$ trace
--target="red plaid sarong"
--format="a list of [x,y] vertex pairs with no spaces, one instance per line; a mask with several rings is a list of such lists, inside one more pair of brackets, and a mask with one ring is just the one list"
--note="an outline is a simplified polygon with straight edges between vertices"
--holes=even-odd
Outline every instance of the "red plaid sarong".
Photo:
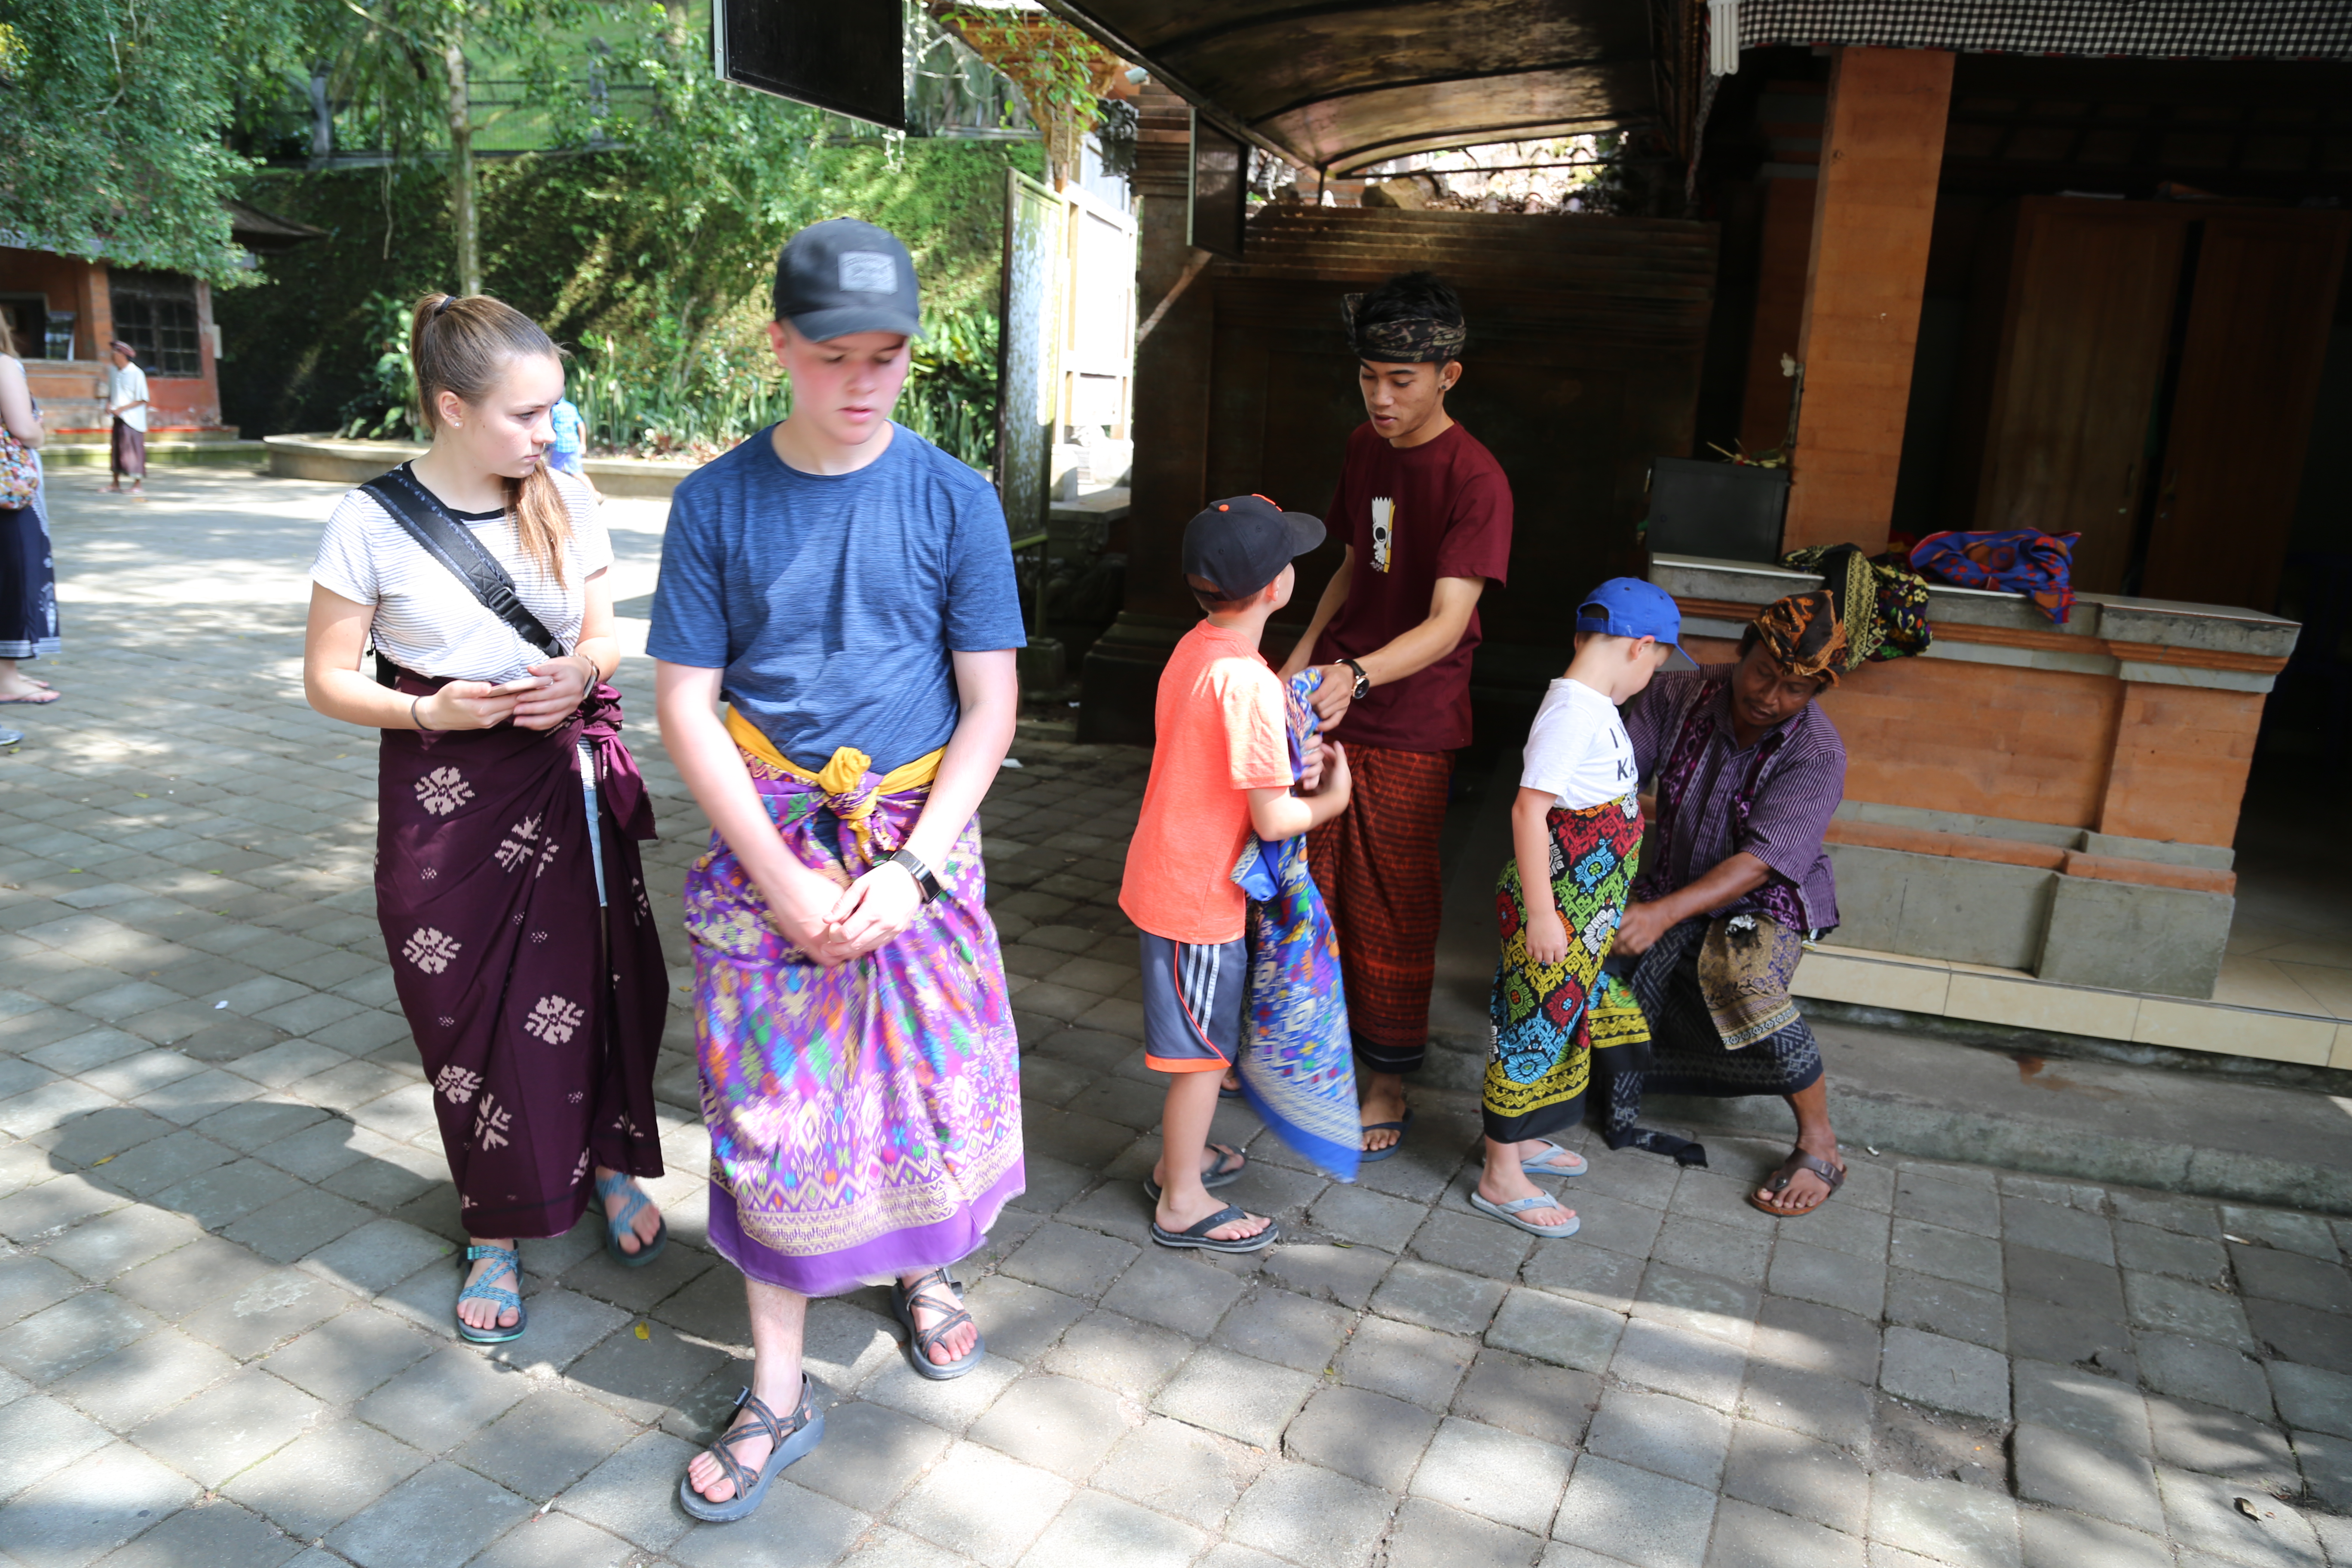
[[1428,1013],[1442,915],[1443,888],[1438,849],[1453,762],[1450,752],[1418,752],[1350,744],[1345,748],[1354,786],[1349,809],[1308,836],[1309,868],[1337,931],[1349,1021],[1357,1050],[1375,1072],[1411,1072],[1421,1065],[1428,1042]]

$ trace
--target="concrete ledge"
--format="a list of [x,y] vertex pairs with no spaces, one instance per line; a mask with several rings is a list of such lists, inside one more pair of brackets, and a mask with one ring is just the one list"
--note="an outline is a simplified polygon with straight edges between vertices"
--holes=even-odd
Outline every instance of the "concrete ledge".
[[[329,435],[268,436],[256,445],[267,450],[271,475],[356,486],[375,478],[404,462],[423,455],[426,447],[415,443],[347,439]],[[584,474],[602,494],[617,497],[667,499],[678,481],[699,467],[697,463],[631,458],[593,458],[583,460]]]
[[[149,467],[226,467],[261,468],[268,458],[265,442],[230,437],[195,438],[151,436],[147,449]],[[110,443],[106,441],[48,441],[40,451],[47,468],[109,468],[110,461]]]

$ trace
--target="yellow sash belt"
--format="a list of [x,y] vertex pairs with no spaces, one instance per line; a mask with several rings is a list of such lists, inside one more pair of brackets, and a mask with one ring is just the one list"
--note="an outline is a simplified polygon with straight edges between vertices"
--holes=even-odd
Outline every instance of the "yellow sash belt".
[[877,797],[929,784],[936,778],[946,747],[942,747],[889,771],[871,791],[859,793],[859,786],[872,765],[869,755],[850,746],[838,747],[821,771],[811,773],[780,752],[765,735],[730,704],[726,714],[726,730],[740,749],[795,780],[817,788],[836,802],[850,796],[847,804],[834,808],[840,819],[850,826],[863,850],[872,858],[868,820]]

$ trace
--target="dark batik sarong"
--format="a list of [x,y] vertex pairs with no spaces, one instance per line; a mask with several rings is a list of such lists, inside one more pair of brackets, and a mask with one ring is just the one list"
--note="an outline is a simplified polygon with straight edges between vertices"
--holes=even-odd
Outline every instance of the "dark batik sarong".
[[1420,1068],[1428,1044],[1428,1016],[1444,900],[1439,850],[1452,768],[1452,754],[1347,746],[1353,792],[1349,809],[1307,836],[1310,869],[1338,933],[1349,1022],[1357,1051],[1375,1072],[1405,1073]]
[[[820,1297],[957,1261],[978,1248],[1005,1203],[1024,1189],[1017,1047],[996,931],[987,911],[979,827],[975,818],[935,872],[942,890],[905,932],[872,954],[829,971],[809,960],[772,925],[765,899],[719,836],[684,886],[687,927],[695,943],[697,1038],[711,1152],[709,1242],[751,1279]],[[845,748],[820,777],[799,776],[761,740],[765,757],[744,746],[744,763],[788,854],[843,888],[902,846],[919,816],[930,786],[886,779]],[[750,726],[735,721],[740,747]]]
[[[1817,1082],[1823,1071],[1818,1044],[1787,992],[1802,943],[1795,933],[1759,914],[1688,920],[1672,928],[1642,957],[1633,974],[1633,990],[1649,1023],[1648,1065],[1611,1074],[1607,1135],[1612,1148],[1634,1142],[1643,1092],[1723,1097],[1795,1094]],[[1737,931],[1727,928],[1738,920],[1751,923]]]
[[1489,997],[1493,1039],[1481,1097],[1486,1135],[1500,1142],[1547,1137],[1580,1121],[1594,1050],[1633,1045],[1647,1034],[1642,1012],[1621,980],[1601,969],[1622,919],[1641,843],[1642,826],[1638,803],[1632,795],[1584,810],[1555,807],[1548,813],[1551,892],[1568,929],[1568,951],[1559,964],[1535,964],[1527,952],[1528,909],[1517,857],[1507,862],[1496,886],[1496,911],[1503,949]]
[[[423,1060],[467,1232],[480,1237],[547,1237],[569,1231],[591,1202],[594,1165],[649,1177],[663,1173],[651,1083],[667,1009],[667,974],[642,878],[637,841],[654,837],[653,813],[633,759],[621,742],[619,694],[601,684],[564,724],[549,732],[509,726],[467,731],[383,731],[380,760],[377,898],[398,994]],[[594,765],[603,867],[610,906],[601,911],[578,748],[584,740]],[[441,684],[402,671],[397,689],[406,695],[428,694]]]

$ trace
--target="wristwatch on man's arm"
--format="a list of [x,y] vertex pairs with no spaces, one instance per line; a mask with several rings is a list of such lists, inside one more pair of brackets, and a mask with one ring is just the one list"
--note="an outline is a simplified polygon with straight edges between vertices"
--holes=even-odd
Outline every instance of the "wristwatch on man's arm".
[[935,876],[920,858],[908,849],[902,847],[888,858],[889,861],[898,864],[913,879],[924,902],[928,904],[940,897],[942,889]]
[[1339,661],[1353,672],[1354,681],[1351,692],[1351,700],[1363,700],[1373,688],[1370,679],[1359,661],[1352,658],[1343,658]]

